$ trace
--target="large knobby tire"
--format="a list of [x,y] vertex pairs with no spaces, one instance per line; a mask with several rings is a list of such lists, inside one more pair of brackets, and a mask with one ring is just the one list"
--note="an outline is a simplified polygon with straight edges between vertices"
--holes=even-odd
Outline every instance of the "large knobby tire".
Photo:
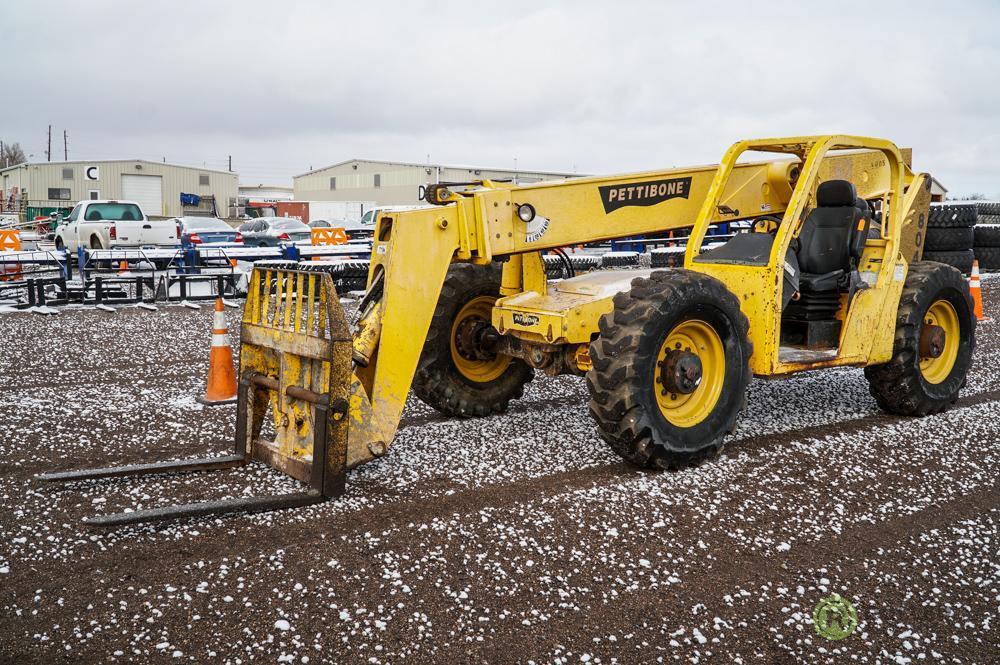
[[950,204],[934,203],[930,205],[928,221],[929,228],[966,228],[975,225],[978,216],[975,204]]
[[974,229],[974,247],[1000,247],[1000,225],[990,224],[978,224]]
[[987,246],[985,247],[976,247],[974,250],[975,257],[979,264],[980,271],[992,272],[1000,270],[1000,247],[995,247]]
[[1000,202],[993,202],[981,201],[976,204],[978,215],[980,222],[983,222],[983,216],[1000,216]]
[[[615,295],[613,310],[599,319],[600,336],[590,346],[593,367],[587,374],[591,413],[597,423],[601,437],[623,458],[641,467],[675,469],[696,465],[721,451],[724,437],[732,431],[745,403],[747,386],[751,376],[749,361],[753,349],[748,338],[748,320],[740,309],[738,300],[719,279],[682,269],[652,272],[649,278],[635,278],[629,291]],[[690,393],[666,391],[666,358],[683,352],[697,355],[702,379]]]
[[966,250],[972,248],[974,237],[973,229],[968,227],[961,227],[957,228],[927,228],[924,249],[928,251],[947,251]]
[[601,259],[601,265],[603,268],[626,267],[637,267],[639,264],[639,253],[630,251],[621,251],[619,252],[613,252],[605,253]]
[[570,255],[570,262],[573,267],[575,272],[578,273],[594,270],[601,266],[601,257],[588,255]]
[[670,247],[668,248],[658,248],[650,252],[651,268],[682,267],[684,262],[685,248],[681,247]]
[[546,272],[547,279],[565,279],[570,277],[570,270],[572,264],[568,267],[562,257],[554,254],[552,255],[545,255],[542,257]]
[[485,416],[506,411],[510,401],[523,396],[523,386],[533,378],[533,370],[521,360],[501,355],[483,360],[466,358],[470,350],[462,348],[460,328],[468,322],[489,324],[489,311],[499,294],[501,272],[498,266],[477,266],[469,264],[456,264],[449,268],[432,320],[413,382],[414,393],[426,404],[449,416]]
[[[901,296],[896,321],[893,355],[889,362],[864,369],[872,393],[880,408],[895,415],[921,416],[940,412],[954,403],[965,383],[975,345],[974,335],[976,322],[971,298],[965,278],[953,267],[928,261],[911,264]],[[921,356],[920,339],[925,327],[931,325],[942,327],[945,334],[943,351],[939,357]]]

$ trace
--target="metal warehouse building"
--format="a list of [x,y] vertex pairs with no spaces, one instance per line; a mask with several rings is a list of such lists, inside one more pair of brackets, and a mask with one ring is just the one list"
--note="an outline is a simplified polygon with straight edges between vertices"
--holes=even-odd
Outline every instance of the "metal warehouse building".
[[[238,193],[238,174],[230,172],[141,160],[109,160],[26,163],[0,170],[4,210],[23,212],[30,217],[56,209],[70,208],[78,201],[88,199],[119,199],[137,201],[149,217],[170,217],[188,214],[211,214],[213,201],[220,217],[227,217],[231,206],[235,206]],[[181,193],[198,196],[198,205],[194,204],[195,199],[186,196],[186,204],[181,201]]]
[[498,169],[481,167],[457,166],[352,159],[293,177],[294,199],[299,200],[317,200],[374,201],[381,205],[410,205],[419,203],[419,190],[422,185],[440,182],[464,182],[483,179],[504,180],[527,183],[578,176],[576,174]]

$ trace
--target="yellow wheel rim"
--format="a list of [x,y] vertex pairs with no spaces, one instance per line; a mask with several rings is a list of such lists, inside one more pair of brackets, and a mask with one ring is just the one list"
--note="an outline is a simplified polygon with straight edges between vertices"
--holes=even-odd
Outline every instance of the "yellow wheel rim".
[[702,320],[687,320],[674,327],[669,333],[658,351],[657,362],[662,362],[671,350],[687,351],[696,355],[702,364],[701,382],[690,394],[671,393],[662,386],[659,365],[652,367],[657,403],[664,418],[673,425],[685,428],[695,426],[707,418],[719,401],[725,377],[725,350],[721,338],[712,326]]
[[485,383],[499,378],[509,366],[511,357],[498,353],[491,359],[476,359],[469,349],[461,348],[460,336],[463,326],[478,321],[490,323],[493,306],[497,297],[489,296],[479,296],[466,303],[459,311],[453,322],[450,340],[450,350],[453,363],[463,377],[475,383]]
[[939,357],[922,357],[919,361],[919,367],[924,379],[930,384],[939,384],[946,380],[953,370],[957,359],[961,334],[959,318],[954,306],[946,300],[937,300],[930,307],[923,318],[924,325],[935,325],[943,328],[945,335],[945,341],[943,351]]

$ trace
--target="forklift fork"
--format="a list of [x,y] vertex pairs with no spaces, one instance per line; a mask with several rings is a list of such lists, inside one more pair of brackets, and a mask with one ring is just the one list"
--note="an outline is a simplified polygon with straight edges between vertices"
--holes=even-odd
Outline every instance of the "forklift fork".
[[[67,482],[161,474],[219,470],[243,466],[255,458],[310,485],[307,491],[288,494],[250,497],[186,504],[85,518],[84,524],[97,527],[112,527],[190,517],[239,513],[258,513],[319,503],[344,494],[347,465],[348,427],[347,417],[351,379],[352,338],[330,275],[287,270],[279,271],[253,270],[241,330],[240,379],[238,388],[236,433],[233,455],[41,474],[36,479],[46,482]],[[275,425],[275,442],[259,439],[267,409],[271,409]]]

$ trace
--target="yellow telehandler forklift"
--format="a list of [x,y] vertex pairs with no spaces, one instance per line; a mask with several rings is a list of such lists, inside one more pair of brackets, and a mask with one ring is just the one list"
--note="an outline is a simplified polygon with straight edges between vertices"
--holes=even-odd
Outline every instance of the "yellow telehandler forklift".
[[[750,376],[777,377],[833,366],[862,366],[878,406],[893,414],[919,416],[939,412],[955,402],[965,381],[974,347],[975,318],[966,280],[955,268],[921,259],[930,198],[930,176],[912,171],[907,157],[889,140],[851,136],[818,136],[742,141],[731,146],[719,165],[521,185],[487,181],[427,186],[426,198],[434,207],[382,214],[377,221],[368,282],[353,335],[329,275],[305,270],[254,268],[243,314],[235,450],[224,457],[45,474],[42,480],[59,481],[226,468],[259,459],[311,486],[301,493],[200,503],[89,518],[88,524],[110,526],[195,515],[264,511],[319,502],[344,492],[346,470],[384,455],[394,438],[409,391],[445,415],[467,417],[502,413],[538,371],[586,376],[591,411],[601,437],[623,458],[642,467],[685,468],[717,455],[743,408]],[[549,284],[541,253],[561,247],[690,228],[682,269],[596,271]],[[752,230],[710,247],[705,237],[713,223],[752,219]],[[274,430],[273,441],[261,437],[268,413]],[[768,155],[761,161],[741,160],[748,153]]]

